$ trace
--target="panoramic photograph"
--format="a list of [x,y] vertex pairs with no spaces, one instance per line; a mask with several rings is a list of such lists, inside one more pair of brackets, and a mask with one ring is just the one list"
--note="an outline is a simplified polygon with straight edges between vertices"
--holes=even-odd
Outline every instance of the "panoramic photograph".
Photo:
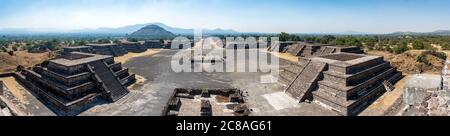
[[[450,116],[450,71],[448,71],[450,50],[450,1],[438,0],[0,0],[0,116]],[[269,129],[271,122],[257,122]]]

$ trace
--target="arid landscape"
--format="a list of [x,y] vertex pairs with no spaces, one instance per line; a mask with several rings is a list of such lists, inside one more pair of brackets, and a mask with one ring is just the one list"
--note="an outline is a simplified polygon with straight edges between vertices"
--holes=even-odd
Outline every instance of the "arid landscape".
[[[137,1],[131,4],[125,1],[79,2],[58,3],[51,1],[7,2],[0,4],[0,9],[9,13],[0,15],[0,114],[7,116],[297,116],[450,116],[450,74],[448,70],[450,50],[450,27],[439,11],[448,7],[440,5],[428,5],[424,2],[408,1],[408,6],[391,6],[399,3],[370,2],[371,4],[345,1],[341,4],[327,2],[323,5],[306,1],[260,2],[246,2],[239,4],[228,1],[199,2],[195,1]],[[249,12],[249,16],[238,16],[245,13]],[[261,14],[265,16],[250,16]]]

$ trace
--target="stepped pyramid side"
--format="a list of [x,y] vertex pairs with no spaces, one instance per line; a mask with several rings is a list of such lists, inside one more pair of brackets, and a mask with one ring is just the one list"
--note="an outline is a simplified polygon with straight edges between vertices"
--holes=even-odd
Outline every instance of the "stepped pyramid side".
[[392,67],[389,62],[384,61],[382,56],[371,56],[362,54],[346,53],[336,53],[332,54],[310,58],[310,62],[298,75],[292,83],[287,86],[286,93],[301,101],[308,99],[313,101],[327,108],[335,111],[342,115],[347,115],[351,116],[359,114],[363,110],[386,91],[384,85],[385,83],[394,84],[402,78],[402,74]]
[[111,98],[110,101],[115,101],[121,98],[127,93],[126,86],[135,82],[135,75],[128,72],[128,68],[122,68],[121,63],[115,63],[112,56],[75,52],[70,53],[59,58],[52,60],[51,59],[47,65],[37,65],[31,70],[25,70],[20,73],[21,81],[25,86],[27,88],[36,93],[44,102],[52,105],[53,109],[63,113],[70,113],[79,110],[93,102],[97,98]]

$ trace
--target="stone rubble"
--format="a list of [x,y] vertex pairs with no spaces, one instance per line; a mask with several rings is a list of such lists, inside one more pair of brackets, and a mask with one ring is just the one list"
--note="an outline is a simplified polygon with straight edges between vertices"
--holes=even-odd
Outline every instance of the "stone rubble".
[[412,105],[404,114],[404,115],[415,116],[450,116],[450,91],[449,87],[450,83],[450,71],[448,71],[448,65],[450,64],[450,60],[446,60],[446,63],[442,71],[442,89],[441,89],[437,91],[431,91],[427,92],[426,96],[422,102],[418,105]]

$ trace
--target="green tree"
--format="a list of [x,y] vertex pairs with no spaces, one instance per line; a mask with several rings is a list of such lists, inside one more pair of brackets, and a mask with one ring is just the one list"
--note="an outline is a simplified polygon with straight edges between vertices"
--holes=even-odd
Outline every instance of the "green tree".
[[290,34],[289,34],[285,32],[282,32],[276,36],[279,37],[279,41],[290,41],[291,39],[289,38],[291,38]]
[[371,50],[375,49],[376,41],[374,40],[369,40],[365,42],[365,44],[367,48],[367,49]]
[[98,43],[103,44],[108,44],[112,42],[108,39],[101,39],[97,41]]
[[361,40],[360,42],[357,38],[353,37],[350,37],[347,41],[346,39],[346,44],[350,46],[357,46],[361,47],[362,45]]
[[134,42],[138,42],[138,39],[134,38],[128,38],[127,41]]
[[346,45],[346,39],[344,38],[338,38],[335,40],[335,44],[338,45]]
[[412,45],[413,47],[413,49],[425,49],[425,45],[422,41],[416,40],[415,40]]
[[56,50],[57,48],[55,44],[55,42],[46,42],[44,46],[44,49],[48,49],[52,51]]
[[14,56],[14,51],[8,51],[8,53],[10,56]]
[[450,50],[450,46],[449,43],[445,43],[447,42],[443,43],[442,42],[441,48],[444,50]]
[[18,72],[22,72],[21,71],[25,70],[25,67],[21,65],[18,65],[16,68],[17,73]]
[[116,44],[120,44],[122,42],[117,39],[116,39],[112,42]]
[[328,44],[335,40],[337,40],[335,39],[337,38],[332,35],[326,35],[321,38],[320,42],[324,44]]
[[12,48],[13,51],[17,51],[18,49],[17,45],[13,45]]
[[25,47],[25,50],[30,51],[33,49],[33,45],[31,43],[27,43]]
[[395,46],[394,46],[393,50],[392,48],[393,53],[398,54],[402,53],[408,50],[407,42],[405,41],[403,41],[401,42]]
[[2,49],[3,52],[7,52],[7,50],[5,46],[3,46]]

